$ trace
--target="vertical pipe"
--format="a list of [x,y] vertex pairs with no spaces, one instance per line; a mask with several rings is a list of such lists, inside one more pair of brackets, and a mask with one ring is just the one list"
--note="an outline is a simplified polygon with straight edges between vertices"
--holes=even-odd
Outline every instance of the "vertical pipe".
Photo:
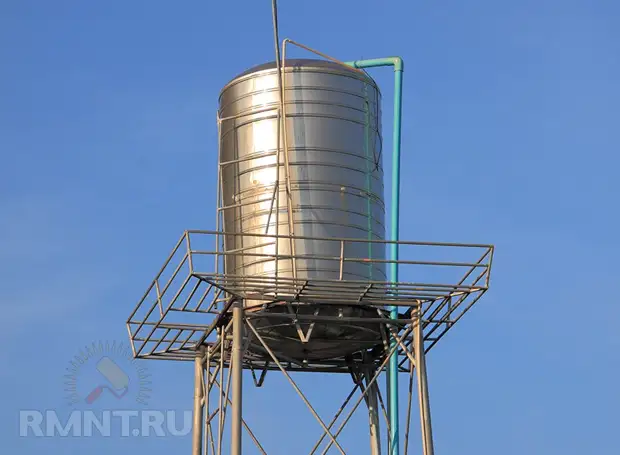
[[421,429],[423,448],[423,455],[434,455],[434,448],[432,435],[432,431],[427,374],[424,348],[422,315],[421,304],[417,311],[417,316],[414,331],[414,346],[417,375],[418,395],[420,409]]
[[204,351],[201,349],[196,352],[194,364],[194,396],[193,419],[192,448],[192,455],[202,455],[202,443],[204,412],[204,386],[203,382],[204,366]]
[[[399,241],[400,159],[402,96],[402,86],[403,72],[395,67],[394,112],[394,117],[392,169],[392,190],[391,213],[391,231],[390,240],[394,242]],[[391,431],[390,437],[391,443],[391,455],[396,455],[400,454],[399,445],[399,423],[398,388],[398,351],[396,351],[390,360],[388,368],[389,372],[390,390],[389,394]],[[389,280],[394,283],[399,281],[398,266],[399,252],[397,243],[390,243],[389,259],[391,260],[390,267]],[[392,306],[390,313],[391,319],[398,319],[398,310],[397,306]],[[396,340],[392,338],[392,346],[396,344]]]
[[243,310],[241,306],[241,302],[237,302],[233,308],[232,312],[233,324],[233,338],[232,355],[230,368],[232,368],[232,392],[233,400],[232,404],[231,455],[241,455],[242,443],[242,427],[243,423],[242,416],[242,378],[243,336]]
[[[346,62],[347,65],[359,68],[393,66],[395,75],[394,102],[393,136],[392,171],[391,202],[391,225],[389,241],[397,242],[399,238],[400,174],[401,136],[402,92],[404,62],[400,57],[383,58]],[[399,442],[398,372],[398,351],[395,351],[394,355],[390,358],[387,371],[388,389],[388,403],[390,427],[389,444],[389,455],[399,455],[400,451]],[[389,265],[389,281],[393,283],[398,282],[398,269],[399,247],[397,243],[390,243],[388,255]],[[391,306],[390,311],[390,319],[398,319],[398,310],[397,306]],[[392,349],[398,343],[393,337],[391,343]]]

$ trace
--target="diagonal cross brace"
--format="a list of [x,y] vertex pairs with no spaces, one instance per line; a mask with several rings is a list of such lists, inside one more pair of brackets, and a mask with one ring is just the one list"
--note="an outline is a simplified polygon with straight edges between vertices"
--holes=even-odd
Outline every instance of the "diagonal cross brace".
[[303,393],[299,388],[279,361],[273,352],[269,347],[249,320],[246,319],[246,324],[254,334],[263,347],[271,357],[275,363],[285,376],[317,420],[325,432],[331,439],[331,444],[335,444],[342,455],[347,455],[331,433],[328,428]]

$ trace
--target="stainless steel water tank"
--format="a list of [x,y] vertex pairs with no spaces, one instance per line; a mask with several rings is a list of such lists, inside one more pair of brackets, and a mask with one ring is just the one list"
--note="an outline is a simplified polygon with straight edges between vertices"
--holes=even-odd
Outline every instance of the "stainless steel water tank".
[[[279,102],[278,76],[275,62],[257,66],[239,75],[224,87],[219,98],[221,192],[224,230],[228,232],[290,235],[289,216],[292,212],[294,236],[366,239],[385,239],[384,215],[380,93],[373,79],[362,72],[324,60],[289,60],[285,64],[284,96],[289,177],[291,194],[287,197],[284,137],[278,114]],[[226,273],[243,277],[290,278],[301,280],[337,280],[386,281],[385,267],[382,263],[346,262],[342,270],[338,261],[319,259],[296,259],[294,276],[292,260],[270,257],[277,255],[286,257],[291,254],[291,243],[280,239],[276,248],[271,237],[225,236],[225,251],[246,251],[247,255],[228,255],[225,262]],[[294,244],[295,256],[307,255],[337,258],[342,254],[339,242],[297,239]],[[385,253],[382,244],[346,243],[346,258],[384,259]],[[363,308],[328,308],[322,314],[337,312],[358,316],[377,313]],[[319,335],[315,326],[314,336],[324,335],[324,341],[361,334],[329,333],[328,326]],[[330,356],[339,349],[327,353],[316,347],[303,355]],[[246,301],[248,308],[262,302]],[[253,257],[252,253],[268,256]]]

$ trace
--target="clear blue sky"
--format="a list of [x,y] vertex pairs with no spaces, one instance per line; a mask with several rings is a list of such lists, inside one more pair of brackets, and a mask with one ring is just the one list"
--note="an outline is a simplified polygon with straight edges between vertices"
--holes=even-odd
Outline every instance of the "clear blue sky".
[[[399,55],[405,59],[402,239],[495,243],[497,249],[491,291],[428,356],[437,454],[520,455],[619,454],[617,427],[620,400],[620,311],[615,293],[618,280],[620,169],[620,4],[614,0],[422,1],[280,0],[281,34],[344,60]],[[124,320],[184,228],[213,228],[216,149],[216,106],[219,89],[238,72],[273,58],[269,1],[3,0],[0,4],[0,303],[1,314],[0,435],[3,453],[31,455],[43,453],[104,455],[131,450],[154,454],[189,453],[190,439],[96,438],[18,438],[19,409],[66,409],[62,380],[68,361],[81,347],[95,340],[126,340]],[[290,455],[296,442],[320,431],[305,414],[297,422],[312,425],[310,432],[293,423],[293,413],[301,410],[294,398],[278,411],[273,387],[262,394],[250,393],[247,404],[265,440],[277,453]],[[192,365],[150,361],[153,378],[153,408],[190,409],[192,392]],[[383,88],[386,130],[391,124],[392,72],[381,69],[372,73]],[[319,402],[331,410],[340,395],[325,378],[301,381],[306,389],[320,381]],[[347,439],[357,453],[366,453],[366,435]],[[290,393],[276,388],[281,400]]]

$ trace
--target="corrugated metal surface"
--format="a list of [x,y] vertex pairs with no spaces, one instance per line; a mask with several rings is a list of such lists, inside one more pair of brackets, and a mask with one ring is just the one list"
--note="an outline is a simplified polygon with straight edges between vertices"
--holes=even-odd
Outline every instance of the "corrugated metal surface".
[[[384,239],[383,171],[381,166],[380,95],[374,81],[365,75],[330,62],[311,60],[286,61],[285,101],[294,235],[305,236]],[[224,213],[224,230],[251,233],[275,233],[277,219],[279,234],[289,234],[283,143],[281,137],[279,158],[276,152],[278,145],[278,112],[271,111],[222,122],[220,162],[236,162],[222,168],[222,186],[223,202],[228,208]],[[262,65],[239,76],[226,86],[220,97],[220,117],[224,118],[250,111],[279,106],[277,76],[272,64]],[[275,262],[246,258],[231,258],[227,265],[227,273],[262,275],[275,273]],[[335,262],[302,260],[297,262],[298,278],[338,278],[339,268]],[[344,270],[344,279],[385,279],[384,266],[375,264],[372,268],[363,264],[347,263]],[[295,254],[316,254],[334,257],[340,256],[339,244],[296,240]],[[383,246],[377,245],[370,252],[367,244],[352,244],[345,253],[348,257],[384,258]],[[292,276],[291,260],[278,262],[278,276]],[[249,247],[247,238],[227,239],[227,249]],[[280,242],[278,254],[290,255],[289,242]],[[275,245],[252,250],[257,253],[275,254]],[[280,183],[279,194],[274,192],[279,170]],[[255,238],[254,243],[265,243],[264,239]]]

